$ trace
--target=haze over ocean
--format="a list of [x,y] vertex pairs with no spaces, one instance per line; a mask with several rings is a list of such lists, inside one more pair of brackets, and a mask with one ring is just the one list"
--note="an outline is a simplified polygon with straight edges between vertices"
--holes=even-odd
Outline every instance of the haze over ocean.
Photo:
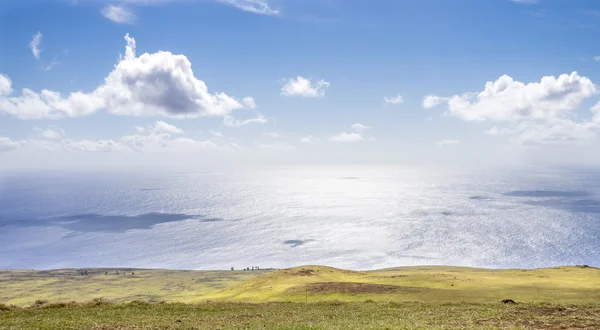
[[259,265],[264,268],[316,264],[355,269],[370,269],[408,265],[454,265],[501,268],[515,267],[526,268],[581,264],[600,266],[600,170],[564,168],[469,172],[380,165],[332,165],[196,172],[143,173],[81,172],[4,172],[0,177],[0,268],[135,267],[190,269],[225,269]]

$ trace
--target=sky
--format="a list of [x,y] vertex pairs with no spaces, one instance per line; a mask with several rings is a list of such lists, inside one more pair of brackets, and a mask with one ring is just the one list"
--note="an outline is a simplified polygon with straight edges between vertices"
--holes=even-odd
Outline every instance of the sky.
[[599,164],[600,100],[600,45],[596,39],[600,29],[600,3],[592,0],[144,0],[4,0],[0,5],[0,168],[107,167],[242,164],[363,163],[507,165]]

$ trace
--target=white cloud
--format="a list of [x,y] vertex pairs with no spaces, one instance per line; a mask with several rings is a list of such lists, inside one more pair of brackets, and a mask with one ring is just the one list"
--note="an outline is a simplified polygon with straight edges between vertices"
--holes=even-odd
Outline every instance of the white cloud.
[[302,137],[300,141],[305,144],[314,144],[319,142],[320,140],[317,138],[311,135],[307,135],[309,136]]
[[276,9],[272,9],[269,5],[267,1],[263,0],[217,0],[218,2],[225,3],[244,11],[251,12],[256,14],[267,15],[271,16],[272,15],[279,15],[280,11]]
[[528,122],[524,122],[520,124],[518,128],[522,133],[515,139],[516,143],[527,145],[534,144],[563,144],[590,140],[596,137],[595,131],[598,129],[597,123],[587,122],[589,123],[577,123],[570,120],[562,119],[553,119],[544,123]]
[[297,96],[310,98],[323,97],[325,96],[325,93],[330,86],[330,83],[323,80],[316,81],[314,84],[308,79],[298,76],[296,79],[292,78],[284,80],[285,83],[281,91],[281,95],[286,96]]
[[34,127],[33,130],[39,133],[40,137],[44,138],[45,139],[57,139],[65,135],[65,131],[57,127],[51,127],[47,129],[43,129],[38,127]]
[[263,132],[261,135],[275,139],[279,138],[280,136],[280,134],[276,132]]
[[222,138],[223,136],[223,134],[221,132],[217,131],[215,131],[211,129],[210,131],[209,129],[209,133],[216,137]]
[[446,101],[447,101],[448,98],[446,98],[434,95],[429,95],[425,96],[423,101],[422,104],[423,108],[428,109],[434,108],[435,107],[441,104]]
[[443,146],[454,145],[461,143],[459,141],[455,140],[442,140],[435,143],[439,146]]
[[500,130],[497,126],[493,126],[493,127],[483,132],[485,133],[483,134],[495,136],[500,135],[506,135],[513,134],[515,131],[511,129],[507,128],[500,128]]
[[90,140],[86,139],[80,140],[71,140],[67,139],[62,141],[62,146],[63,150],[70,152],[111,152],[126,151],[129,149],[119,142],[111,140]]
[[132,24],[136,22],[136,17],[134,13],[125,7],[120,5],[109,5],[104,7],[101,12],[103,16],[109,19],[114,22],[121,24]]
[[12,91],[12,83],[11,79],[7,76],[3,74],[0,74],[0,97],[9,95]]
[[39,59],[40,57],[41,50],[39,48],[40,45],[43,37],[42,33],[38,31],[33,37],[33,38],[30,43],[29,46],[33,54],[36,59]]
[[152,132],[159,133],[181,134],[185,132],[181,129],[175,126],[167,123],[163,121],[157,121],[153,127],[152,128]]
[[19,144],[17,142],[13,142],[10,138],[6,137],[0,137],[0,152],[6,152],[14,150],[18,148],[19,146]]
[[43,67],[43,70],[47,72],[49,71],[55,66],[59,64],[60,64],[60,62],[56,60],[53,60],[52,62],[48,64]]
[[600,62],[600,56],[594,56],[594,60]]
[[575,71],[569,75],[563,74],[558,77],[548,76],[542,78],[540,82],[526,83],[519,82],[506,75],[493,82],[487,82],[484,90],[477,94],[469,93],[461,95],[455,95],[448,99],[449,113],[467,121],[483,121],[487,120],[502,121],[512,121],[522,119],[544,119],[560,117],[577,108],[583,100],[597,93],[597,89],[590,79],[580,76]]
[[399,95],[398,95],[394,97],[384,97],[384,100],[385,104],[389,104],[396,105],[402,104],[404,101],[404,100],[403,96]]
[[127,43],[125,55],[121,57],[114,69],[106,78],[103,84],[90,93],[74,92],[64,99],[60,93],[46,90],[37,93],[29,89],[23,89],[21,95],[12,97],[11,80],[0,73],[0,112],[22,119],[31,119],[71,117],[88,115],[103,109],[112,114],[134,116],[159,116],[183,118],[207,116],[225,116],[237,109],[256,106],[251,98],[247,98],[240,102],[224,93],[210,94],[205,83],[195,77],[188,59],[183,55],[177,55],[164,51],[136,56],[136,42],[131,36],[125,35]]
[[[597,94],[599,89],[590,79],[579,75],[576,71],[569,74],[563,74],[557,77],[551,76],[545,76],[538,82],[522,83],[504,75],[495,81],[487,82],[483,91],[476,93],[466,93],[442,99],[447,103],[448,114],[455,116],[465,121],[493,121],[507,123],[509,127],[500,129],[496,127],[484,132],[490,135],[497,135],[520,134],[512,141],[523,144],[533,144],[537,142],[541,144],[562,143],[573,141],[589,140],[595,136],[600,127],[600,116],[594,114],[592,120],[573,121],[578,117],[576,113],[583,101]],[[594,113],[594,108],[590,110]]]
[[245,97],[242,102],[246,108],[252,109],[256,109],[257,107],[257,106],[254,99],[251,97]]
[[361,134],[357,133],[348,133],[344,132],[342,133],[334,136],[330,138],[330,141],[339,142],[356,142],[365,140],[365,139]]
[[337,135],[330,137],[329,141],[338,142],[347,142],[370,141],[375,141],[375,138],[364,135],[365,131],[371,128],[371,127],[358,123],[351,125],[351,129],[355,132],[346,133],[348,132],[343,132]]
[[237,120],[232,116],[225,116],[223,122],[225,126],[230,127],[239,127],[254,123],[263,124],[267,123],[269,121],[262,115],[258,115],[257,117],[244,120],[240,121],[241,120]]
[[352,129],[358,132],[362,132],[368,129],[370,129],[370,127],[359,123],[356,123],[351,126]]

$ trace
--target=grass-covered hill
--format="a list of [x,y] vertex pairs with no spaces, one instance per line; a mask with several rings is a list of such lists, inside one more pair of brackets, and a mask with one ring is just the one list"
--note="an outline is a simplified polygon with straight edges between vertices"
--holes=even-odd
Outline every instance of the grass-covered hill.
[[371,271],[353,271],[321,266],[306,266],[288,269],[251,271],[194,271],[127,269],[87,269],[87,275],[81,275],[82,270],[16,271],[0,271],[0,304],[31,305],[37,300],[59,301],[87,301],[97,298],[115,302],[139,301],[154,302],[162,301],[192,303],[205,301],[268,302],[362,301],[367,300],[384,301],[489,302],[507,299],[523,302],[544,302],[569,303],[598,302],[600,297],[600,269],[588,267],[563,267],[528,270],[497,270],[454,267],[405,267]]

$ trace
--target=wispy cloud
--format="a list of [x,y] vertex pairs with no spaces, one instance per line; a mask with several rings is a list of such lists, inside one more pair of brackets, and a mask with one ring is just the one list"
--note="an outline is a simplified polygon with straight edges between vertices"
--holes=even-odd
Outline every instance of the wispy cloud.
[[41,32],[38,31],[33,37],[33,38],[30,43],[29,46],[33,54],[36,59],[40,58],[41,49],[40,51],[39,47],[42,41],[43,36]]
[[384,100],[385,104],[398,105],[403,103],[404,102],[404,98],[400,95],[398,95],[394,97],[384,97]]
[[225,126],[230,127],[239,127],[248,125],[253,123],[264,124],[265,124],[269,121],[262,115],[258,115],[257,117],[244,120],[237,120],[232,116],[228,115],[224,117],[224,121],[223,122]]
[[109,5],[104,7],[101,12],[103,16],[109,19],[114,22],[121,24],[132,24],[136,22],[136,17],[134,13],[125,7],[120,5]]
[[55,59],[56,60],[54,60],[48,64],[43,67],[43,70],[47,72],[48,71],[49,71],[55,66],[61,63]]
[[435,143],[439,146],[445,146],[456,145],[460,143],[458,140],[442,140]]
[[600,62],[600,56],[596,56],[595,55],[594,60]]
[[279,10],[271,8],[266,0],[217,0],[218,2],[230,5],[234,7],[244,11],[262,15],[266,15],[271,16],[280,14]]

